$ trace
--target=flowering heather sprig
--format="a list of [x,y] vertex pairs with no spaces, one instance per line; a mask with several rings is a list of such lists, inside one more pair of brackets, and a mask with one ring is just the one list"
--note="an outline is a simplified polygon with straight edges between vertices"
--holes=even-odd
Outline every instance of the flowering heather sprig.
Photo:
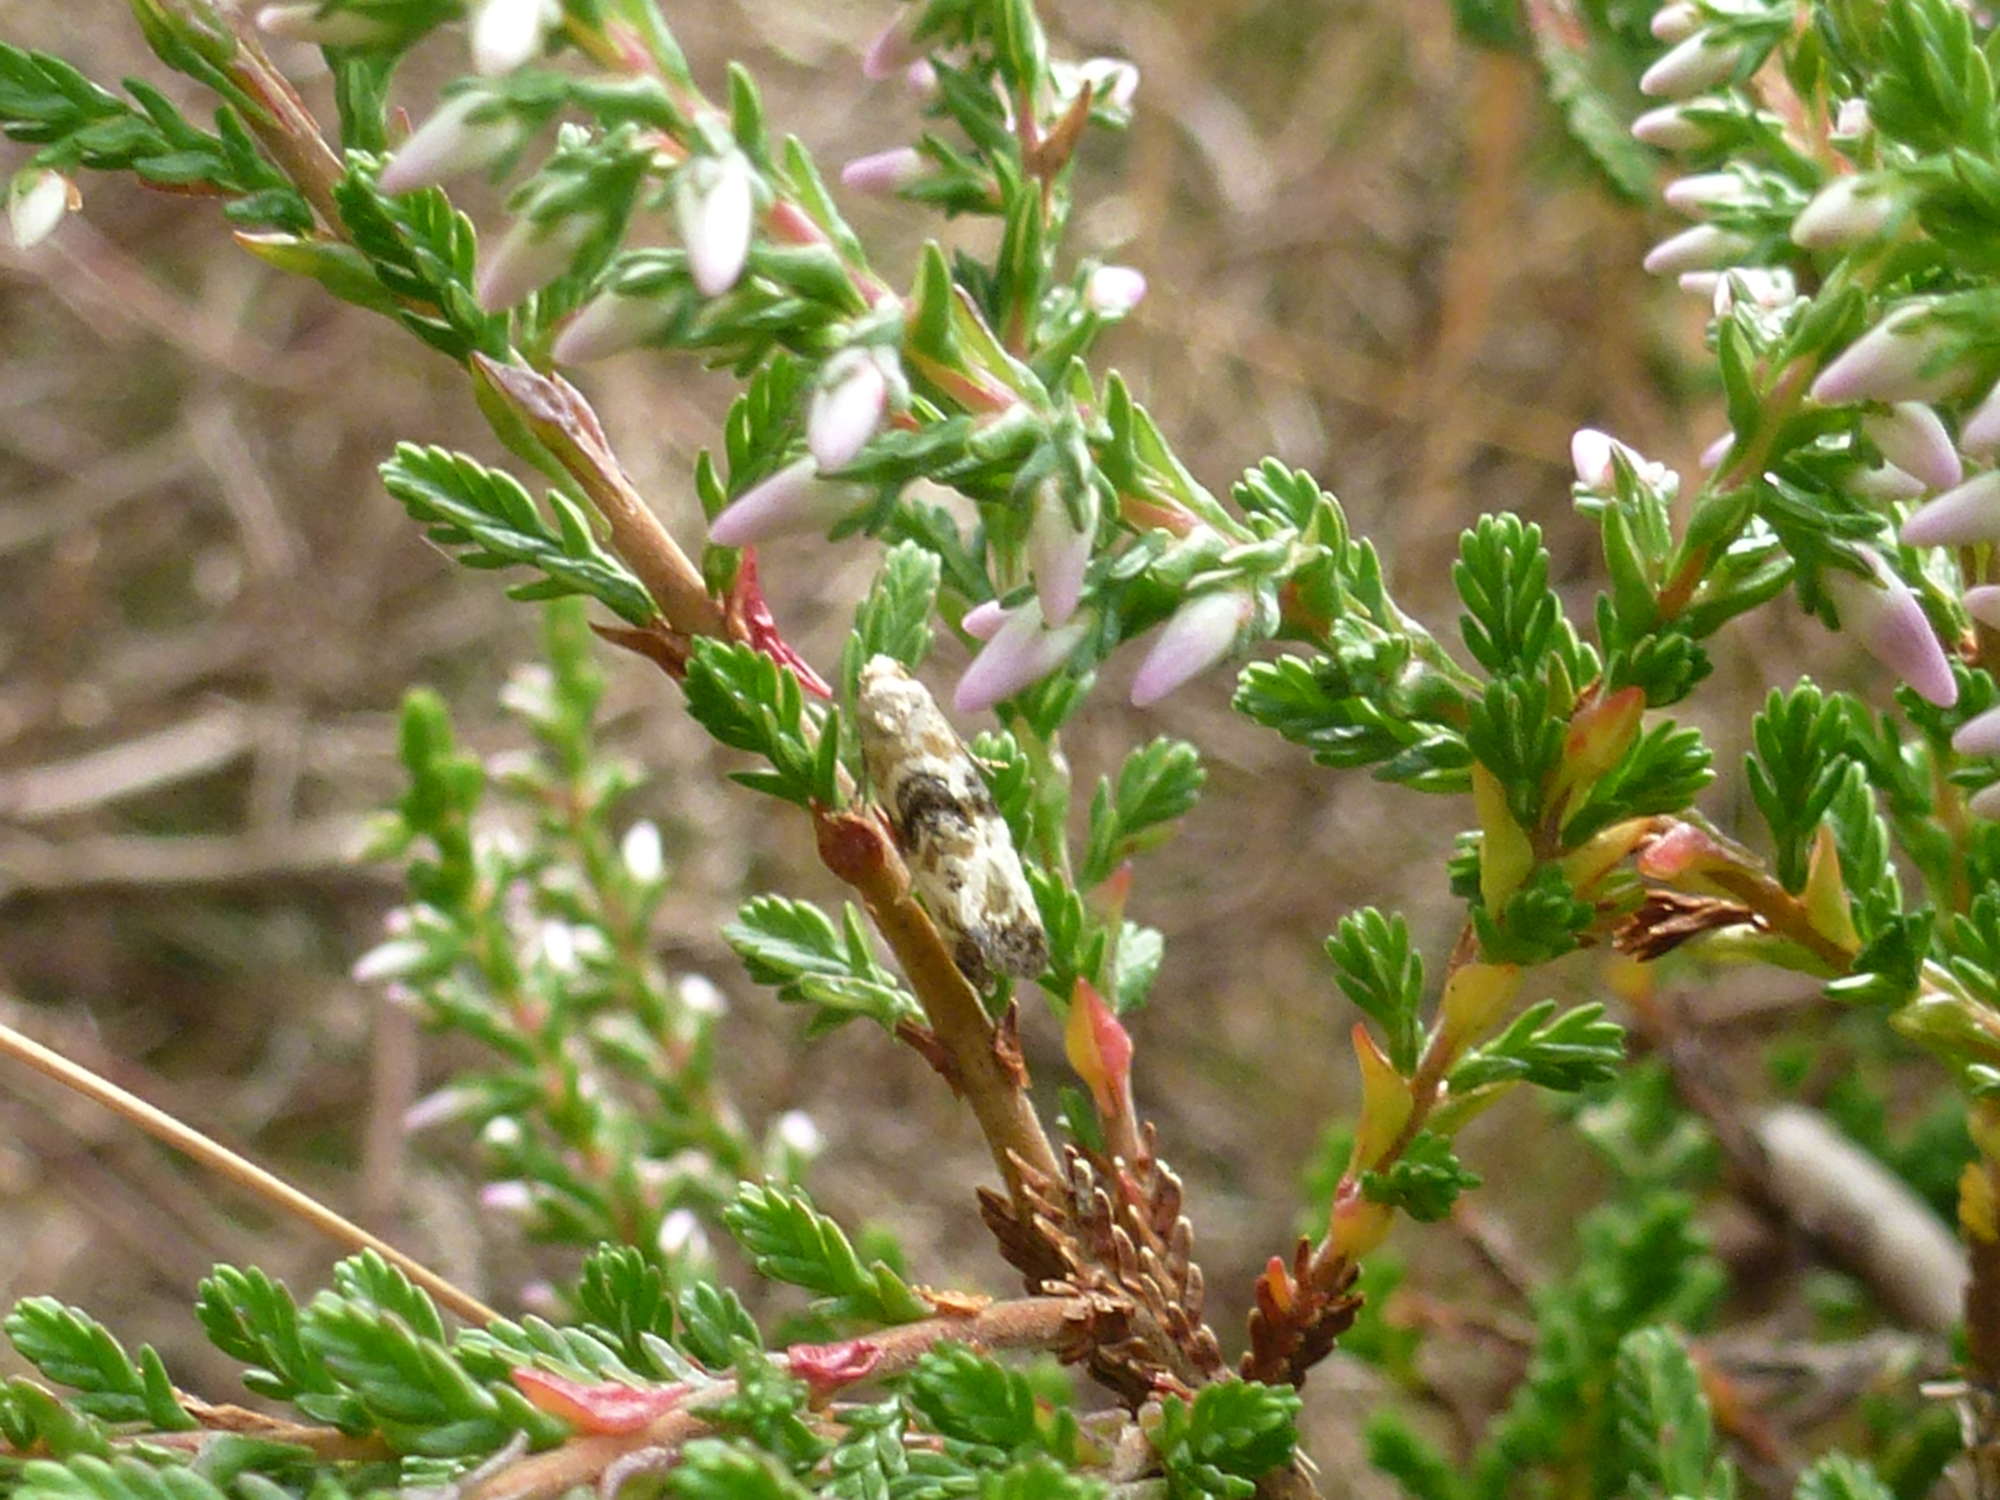
[[1155,637],[1132,682],[1130,698],[1134,706],[1149,707],[1221,661],[1232,650],[1254,615],[1255,600],[1247,590],[1226,586],[1197,594],[1184,601]]
[[985,643],[961,677],[954,691],[954,707],[962,714],[977,713],[1019,693],[1048,677],[1073,655],[1088,634],[1086,622],[1076,619],[1056,629],[1045,624],[1039,600],[1031,599],[1011,610]]

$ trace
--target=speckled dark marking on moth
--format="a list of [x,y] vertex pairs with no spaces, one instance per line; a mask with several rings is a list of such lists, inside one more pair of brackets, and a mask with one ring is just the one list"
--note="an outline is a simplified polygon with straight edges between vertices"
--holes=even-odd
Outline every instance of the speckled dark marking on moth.
[[910,869],[913,887],[949,944],[958,968],[978,987],[988,987],[996,973],[1033,978],[1047,965],[1047,940],[1008,830],[977,767],[926,691],[893,659],[878,656],[864,666],[858,684],[856,721],[870,782]]

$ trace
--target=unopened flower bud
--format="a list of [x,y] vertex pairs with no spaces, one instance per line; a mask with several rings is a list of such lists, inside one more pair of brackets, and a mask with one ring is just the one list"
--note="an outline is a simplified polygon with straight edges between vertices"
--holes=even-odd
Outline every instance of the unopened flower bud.
[[663,841],[658,826],[651,821],[642,819],[632,824],[623,837],[620,847],[621,858],[631,878],[643,885],[657,884],[663,877],[665,871]]
[[1694,33],[1701,26],[1702,16],[1692,0],[1670,0],[1655,11],[1650,22],[1651,35],[1663,43],[1678,43]]
[[535,1205],[531,1188],[524,1181],[511,1180],[486,1183],[479,1191],[478,1198],[482,1211],[516,1219],[525,1219],[533,1213]]
[[491,76],[509,73],[541,53],[551,29],[561,21],[561,6],[553,0],[476,0],[470,16],[471,47],[474,67],[481,74]]
[[720,512],[709,525],[709,539],[715,546],[740,547],[781,535],[822,534],[853,507],[853,497],[845,487],[819,479],[816,460],[803,457],[756,484]]
[[1838,611],[1842,627],[1854,634],[1866,649],[1928,702],[1948,707],[1957,701],[1957,686],[1944,652],[1914,592],[1878,558],[1868,554],[1874,580],[1864,580],[1840,568],[1827,568],[1821,578]]
[[16,175],[9,184],[7,207],[10,233],[16,247],[21,250],[31,249],[52,234],[66,214],[80,207],[80,195],[72,182],[61,173],[50,169],[30,169]]
[[1850,142],[1862,138],[1872,130],[1872,120],[1866,99],[1856,97],[1841,101],[1836,110],[1829,134],[1831,139],[1838,142]]
[[809,1158],[819,1155],[824,1150],[825,1140],[823,1134],[809,1114],[797,1109],[786,1111],[775,1124],[775,1137],[783,1147],[797,1156]]
[[1005,623],[1011,613],[996,599],[984,601],[967,610],[959,622],[963,630],[977,640],[990,641]]
[[1901,539],[1908,546],[1966,546],[2000,541],[2000,471],[1987,471],[1945,492],[1914,511],[1902,526]]
[[[396,151],[382,170],[377,185],[384,194],[396,195],[442,184],[457,176],[485,171],[501,160],[521,141],[520,126],[493,95],[475,90],[458,94],[443,103]],[[476,120],[472,116],[483,113],[487,118]]]
[[1809,390],[1813,399],[1826,406],[1871,400],[1883,401],[1930,400],[1951,394],[1964,382],[1965,372],[1960,368],[1929,369],[1934,359],[1947,348],[1948,333],[1931,317],[1932,304],[1924,298],[1901,304],[1834,358],[1820,373]]
[[1662,150],[1677,151],[1696,149],[1708,143],[1712,133],[1701,121],[1690,114],[1684,105],[1673,104],[1654,108],[1643,113],[1634,120],[1631,127],[1632,136],[1642,143]]
[[1974,815],[1992,820],[2000,820],[2000,781],[1981,789],[1971,797],[1968,804],[1970,810]]
[[1885,463],[1857,471],[1848,479],[1847,488],[1856,497],[1880,504],[1900,503],[1920,497],[1927,492],[1924,482],[1893,464]]
[[405,1132],[415,1134],[438,1125],[455,1121],[478,1108],[484,1099],[480,1091],[453,1085],[439,1089],[419,1099],[404,1112],[401,1123]]
[[1155,703],[1226,657],[1254,613],[1254,597],[1242,588],[1219,588],[1186,598],[1160,631],[1135,674],[1130,691],[1132,705],[1144,708]]
[[1698,467],[1704,472],[1711,472],[1718,468],[1730,452],[1735,442],[1735,433],[1731,431],[1720,435],[1709,443],[1697,458]]
[[484,259],[476,276],[475,289],[480,306],[492,312],[510,307],[566,272],[583,246],[602,226],[595,214],[577,213],[563,215],[545,223],[523,218],[514,223],[491,256]]
[[692,1014],[704,1017],[719,1017],[727,1013],[728,1001],[721,989],[705,976],[697,974],[681,976],[676,985],[676,994],[681,1006]]
[[1797,300],[1799,295],[1795,276],[1787,269],[1740,266],[1718,273],[1712,293],[1712,310],[1718,318],[1730,316],[1740,303],[1764,309],[1782,308]]
[[675,178],[674,204],[677,226],[688,254],[691,277],[703,296],[716,297],[730,290],[743,274],[754,229],[755,188],[751,166],[741,153],[732,150],[719,157],[700,157],[685,163]]
[[1732,207],[1755,201],[1760,196],[1743,176],[1734,172],[1721,171],[1690,174],[1669,183],[1661,195],[1667,205],[1689,216],[1700,217],[1719,207]]
[[582,364],[641,347],[666,334],[680,322],[686,310],[681,299],[651,295],[634,296],[607,289],[594,297],[564,323],[552,344],[551,352],[557,363]]
[[1730,80],[1744,60],[1743,44],[1709,27],[1687,34],[1643,73],[1639,85],[1642,93],[1652,97],[1683,98],[1701,92]]
[[1085,573],[1094,547],[1098,509],[1095,490],[1086,483],[1073,498],[1059,481],[1051,479],[1037,488],[1028,539],[1029,566],[1045,621],[1051,626],[1065,625],[1074,614],[1081,599]]
[[349,10],[329,10],[318,0],[298,0],[298,3],[267,4],[256,13],[255,24],[265,34],[282,40],[303,42],[325,47],[366,46],[377,45],[394,39],[398,33],[396,27],[360,12]]
[[709,1254],[709,1241],[705,1230],[692,1209],[678,1208],[664,1215],[655,1243],[662,1255],[669,1260],[678,1259],[705,1260]]
[[900,17],[884,28],[867,47],[862,55],[861,68],[864,77],[871,81],[883,81],[921,59]]
[[1959,755],[1974,756],[1987,756],[2000,755],[2000,708],[1993,708],[1979,714],[1959,728],[1952,738],[1952,747]]
[[1742,259],[1756,243],[1745,235],[1710,224],[1699,224],[1674,235],[1654,246],[1644,258],[1643,269],[1650,274],[1663,275],[1728,266]]
[[925,158],[917,148],[905,146],[890,149],[853,159],[843,166],[840,176],[843,185],[856,191],[883,196],[894,194],[922,177],[926,169]]
[[1861,244],[1883,237],[1902,211],[1903,201],[1889,182],[1880,176],[1844,175],[1827,184],[1803,207],[1793,221],[1790,236],[1795,244],[1809,250],[1836,250]]
[[885,361],[895,358],[889,350],[873,348],[850,348],[835,355],[825,364],[809,404],[807,419],[807,445],[821,471],[835,471],[850,465],[879,429],[889,409],[891,390]]
[[1045,629],[1039,601],[1032,600],[1013,611],[971,663],[954,691],[954,706],[959,713],[977,713],[1036,684],[1062,665],[1087,635],[1087,626],[1078,619],[1056,629]]
[[1095,268],[1087,277],[1083,292],[1083,304],[1088,311],[1102,318],[1117,319],[1128,315],[1145,296],[1148,283],[1143,273],[1134,268],[1120,265],[1106,265]]
[[2000,453],[2000,385],[1996,385],[1970,412],[1960,427],[1959,447],[1967,455],[1989,460]]
[[1931,489],[1948,490],[1963,479],[1963,464],[1944,424],[1932,408],[1919,402],[1898,402],[1885,413],[1871,413],[1863,418],[1862,430],[1888,462],[1916,477]]
[[1133,1048],[1128,1032],[1089,980],[1079,978],[1073,991],[1065,1027],[1065,1053],[1073,1069],[1089,1087],[1100,1116],[1112,1118],[1128,1112],[1130,1099],[1130,1076]]
[[2000,628],[2000,585],[1982,585],[1967,589],[1961,601],[1969,614],[1978,622],[1996,628]]

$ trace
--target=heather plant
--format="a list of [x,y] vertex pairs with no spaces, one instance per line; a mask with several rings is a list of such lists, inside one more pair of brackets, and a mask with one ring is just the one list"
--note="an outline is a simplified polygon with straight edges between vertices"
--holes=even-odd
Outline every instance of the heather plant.
[[[160,61],[213,92],[213,121],[195,122],[143,81],[109,91],[56,58],[0,46],[0,127],[34,149],[9,192],[17,239],[57,234],[86,171],[216,200],[240,249],[404,327],[465,380],[509,467],[410,438],[381,477],[431,542],[549,607],[548,659],[509,694],[535,748],[492,766],[459,752],[437,699],[414,693],[402,716],[408,786],[377,847],[406,859],[410,899],[359,973],[478,1053],[414,1122],[475,1132],[493,1217],[582,1252],[516,1321],[371,1243],[306,1302],[258,1269],[219,1267],[197,1294],[200,1326],[273,1411],[202,1400],[82,1311],[31,1298],[5,1327],[39,1375],[0,1387],[0,1486],[34,1500],[271,1500],[391,1491],[493,1500],[662,1492],[684,1497],[1300,1495],[1349,1487],[1298,1445],[1299,1388],[1336,1347],[1378,1365],[1394,1394],[1369,1426],[1374,1462],[1413,1495],[1873,1496],[2000,1492],[2000,833],[1999,581],[1999,152],[1990,19],[1949,0],[1467,1],[1459,19],[1482,44],[1533,51],[1579,150],[1614,192],[1651,197],[1692,221],[1646,259],[1701,300],[1728,426],[1688,476],[1599,431],[1576,434],[1574,504],[1602,540],[1603,585],[1585,611],[1564,607],[1539,527],[1507,513],[1470,519],[1452,571],[1461,611],[1449,641],[1399,606],[1383,559],[1315,478],[1270,458],[1218,493],[1189,467],[1092,345],[1146,293],[1143,274],[1069,252],[1078,142],[1144,108],[1128,63],[1063,57],[1029,0],[914,0],[892,14],[862,68],[906,83],[918,139],[846,165],[842,188],[997,222],[990,256],[927,245],[907,286],[875,268],[805,143],[775,133],[748,72],[697,81],[655,0],[291,0],[245,15],[198,0],[132,0]],[[1465,910],[1455,942],[1427,954],[1397,913],[1327,913],[1360,1100],[1310,1172],[1315,1208],[1296,1242],[1272,1246],[1242,1332],[1212,1330],[1184,1192],[1133,1088],[1146,999],[1169,954],[1144,914],[1147,855],[1202,794],[1200,747],[1150,739],[1092,788],[1074,786],[1062,739],[1115,656],[1143,708],[1240,659],[1233,706],[1318,766],[1466,808],[1468,829],[1439,874]],[[795,1115],[754,1128],[731,1103],[708,982],[662,971],[652,951],[666,871],[657,834],[619,811],[637,774],[597,744],[592,635],[657,665],[754,794],[792,805],[849,897],[837,911],[782,891],[753,896],[725,932],[748,976],[817,1032],[861,1021],[922,1058],[977,1122],[994,1174],[967,1194],[1025,1296],[913,1282],[890,1245],[853,1241],[801,1187],[817,1131]],[[1423,1326],[1393,1321],[1392,1225],[1468,1219],[1460,1131],[1540,1093],[1606,1158],[1611,1196],[1576,1228],[1573,1264],[1525,1291],[1527,1373],[1487,1429],[1451,1446],[1426,1435]],[[1824,1456],[1783,1443],[1710,1339],[1726,1280],[1694,1210],[1717,1183],[1798,1235],[1842,1280],[1819,1314],[1963,1335],[1903,1359]],[[1748,1105],[1718,1084],[1662,995],[1728,965],[1795,976],[1859,1062],[1822,1113],[1784,1102],[1810,1066],[1808,1031],[1765,1058],[1771,1099]],[[1673,718],[1760,611],[1805,610],[1885,669],[1865,693],[1784,687],[1755,711],[1730,827],[1701,811],[1717,769],[1702,732]],[[640,496],[594,412],[584,366],[636,345],[730,369],[743,389],[682,496]],[[879,559],[837,660],[806,661],[758,581],[756,546],[791,531]],[[261,38],[323,46],[336,117],[315,120]],[[729,1287],[701,1247],[728,1235],[757,1279],[809,1293],[802,1318]],[[407,55],[469,44],[473,73],[424,99],[398,77]],[[1546,969],[1580,950],[1609,955],[1598,1001],[1559,1005]],[[477,232],[444,188],[482,174],[510,183],[504,220]],[[1059,1027],[1075,1082],[1034,1089],[1019,1036]],[[1888,1071],[1921,1055],[1933,1102],[1914,1127],[1888,1109]],[[938,659],[970,655],[939,706]]]

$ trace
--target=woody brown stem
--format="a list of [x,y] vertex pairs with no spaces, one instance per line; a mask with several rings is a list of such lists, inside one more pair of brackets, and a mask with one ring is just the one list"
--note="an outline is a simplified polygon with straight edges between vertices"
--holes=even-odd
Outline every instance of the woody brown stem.
[[[1009,1349],[1061,1349],[1075,1326],[1088,1316],[1087,1302],[1082,1298],[1040,1297],[993,1304],[969,1315],[946,1315],[890,1329],[854,1343],[867,1346],[867,1380],[908,1372],[926,1353],[947,1342],[962,1343],[982,1352]],[[654,1449],[669,1457],[682,1445],[713,1430],[702,1409],[674,1409],[632,1434],[582,1436],[503,1468],[466,1490],[461,1500],[550,1500],[577,1487],[593,1486],[617,1460]],[[722,1381],[703,1389],[700,1399],[706,1407],[727,1398],[736,1391],[735,1381]]]

